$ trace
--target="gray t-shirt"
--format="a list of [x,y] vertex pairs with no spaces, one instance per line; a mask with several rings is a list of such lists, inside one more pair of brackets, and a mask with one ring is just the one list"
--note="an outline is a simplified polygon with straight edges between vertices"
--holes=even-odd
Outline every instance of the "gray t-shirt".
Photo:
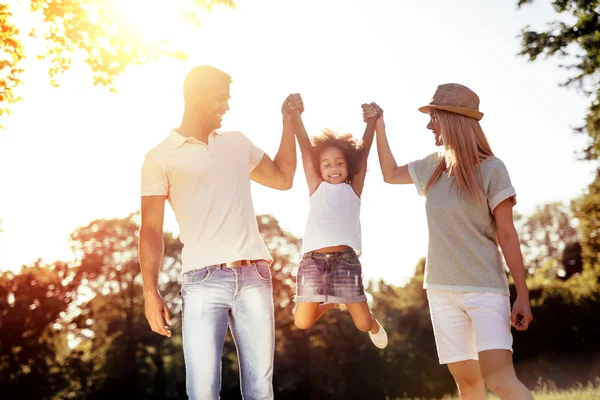
[[[486,196],[482,190],[480,203],[459,196],[455,179],[444,173],[430,189],[426,197],[426,212],[429,234],[429,241],[424,283],[426,289],[462,292],[487,292],[509,294],[507,280],[496,236],[496,223],[493,211],[501,202],[509,198],[516,204],[516,194],[504,163],[495,156],[481,162],[480,167]],[[436,166],[443,158],[442,153],[434,153],[425,158],[408,164],[409,173],[420,195],[424,195],[425,188]]]

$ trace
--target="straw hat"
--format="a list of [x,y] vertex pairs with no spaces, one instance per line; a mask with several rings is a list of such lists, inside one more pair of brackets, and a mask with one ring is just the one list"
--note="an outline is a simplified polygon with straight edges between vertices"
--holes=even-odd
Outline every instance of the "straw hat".
[[455,113],[479,120],[481,120],[484,114],[479,111],[479,98],[474,92],[465,86],[455,83],[447,83],[438,86],[436,91],[429,104],[419,108],[419,111],[428,114],[434,109],[439,109]]

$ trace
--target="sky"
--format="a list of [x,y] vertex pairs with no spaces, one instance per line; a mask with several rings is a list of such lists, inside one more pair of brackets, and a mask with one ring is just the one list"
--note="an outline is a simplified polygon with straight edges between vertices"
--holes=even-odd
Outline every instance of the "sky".
[[[389,143],[399,165],[425,156],[436,150],[432,133],[425,128],[429,117],[416,109],[430,100],[438,84],[458,81],[478,93],[485,116],[481,123],[495,154],[505,162],[517,193],[516,212],[529,215],[539,205],[554,201],[568,201],[580,195],[593,178],[594,165],[577,161],[575,152],[583,148],[584,138],[574,136],[571,129],[581,124],[591,100],[574,90],[558,87],[569,76],[554,59],[532,63],[517,55],[520,48],[519,32],[526,24],[542,30],[546,23],[557,18],[547,1],[539,1],[518,11],[514,1],[446,0],[431,1],[353,0],[240,0],[234,10],[218,6],[203,16],[201,28],[186,27],[158,6],[159,1],[134,1],[123,12],[138,16],[139,26],[151,37],[165,28],[172,40],[190,55],[187,61],[164,59],[148,65],[131,67],[116,82],[117,94],[93,85],[90,70],[77,62],[54,89],[48,84],[47,65],[30,56],[26,62],[25,84],[20,91],[25,100],[11,107],[11,117],[0,122],[8,128],[0,133],[0,220],[0,269],[15,270],[40,258],[49,262],[73,258],[68,242],[69,233],[97,218],[123,217],[140,208],[140,172],[145,153],[165,138],[182,120],[181,86],[186,72],[197,64],[212,64],[232,75],[230,110],[224,117],[222,130],[239,130],[273,158],[277,151],[282,131],[280,106],[289,93],[301,93],[305,103],[304,121],[310,136],[327,128],[361,137],[364,129],[360,104],[375,101],[384,109]],[[361,257],[364,279],[382,279],[391,284],[403,284],[414,272],[415,265],[427,252],[427,228],[423,200],[412,185],[390,185],[383,182],[374,145],[362,198],[363,253]],[[278,191],[252,184],[255,212],[273,214],[284,228],[301,238],[308,211],[308,192],[300,159],[292,190]],[[18,2],[9,0],[16,21],[27,27],[36,22]],[[164,229],[179,233],[171,208],[167,206]],[[35,49],[40,43],[25,42]]]

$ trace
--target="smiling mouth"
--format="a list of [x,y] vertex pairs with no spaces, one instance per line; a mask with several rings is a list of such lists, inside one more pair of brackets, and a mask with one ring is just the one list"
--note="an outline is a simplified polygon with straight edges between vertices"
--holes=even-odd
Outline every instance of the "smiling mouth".
[[330,175],[330,178],[337,178],[341,176],[341,174],[336,174],[338,175]]

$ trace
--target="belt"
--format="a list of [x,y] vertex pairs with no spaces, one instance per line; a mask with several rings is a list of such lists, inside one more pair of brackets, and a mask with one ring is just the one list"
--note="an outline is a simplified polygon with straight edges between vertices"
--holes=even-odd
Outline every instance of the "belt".
[[219,268],[232,268],[251,265],[252,264],[259,261],[263,261],[261,259],[253,260],[249,260],[243,259],[245,260],[238,260],[225,263],[217,264],[213,265]]

